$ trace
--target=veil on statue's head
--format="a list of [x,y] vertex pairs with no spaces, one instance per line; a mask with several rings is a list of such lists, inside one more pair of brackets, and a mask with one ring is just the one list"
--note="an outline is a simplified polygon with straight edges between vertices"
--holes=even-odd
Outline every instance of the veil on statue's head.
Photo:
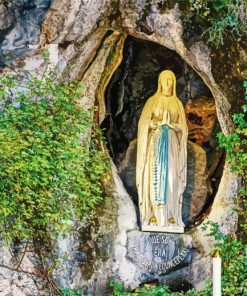
[[172,71],[168,70],[166,70],[162,71],[159,75],[158,82],[158,88],[156,93],[154,94],[157,95],[160,93],[161,93],[161,80],[165,78],[172,78],[173,82],[173,95],[171,96],[176,97],[176,77],[174,73]]

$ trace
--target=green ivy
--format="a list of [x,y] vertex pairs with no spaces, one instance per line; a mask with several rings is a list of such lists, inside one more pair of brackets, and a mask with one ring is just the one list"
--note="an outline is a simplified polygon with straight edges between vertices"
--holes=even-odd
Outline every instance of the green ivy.
[[80,291],[72,289],[67,288],[63,288],[61,291],[62,295],[61,293],[61,296],[83,296],[83,295]]
[[237,172],[241,177],[241,181],[242,185],[238,193],[237,201],[240,225],[239,234],[242,240],[246,241],[247,221],[247,189],[246,185],[247,157],[247,123],[246,119],[247,107],[247,80],[244,83],[244,103],[242,107],[243,113],[233,114],[233,119],[235,126],[235,131],[227,135],[220,133],[218,135],[218,139],[220,147],[226,149],[226,161],[230,164],[232,171]]
[[244,98],[245,101],[242,107],[244,113],[234,114],[233,119],[235,126],[235,131],[227,135],[220,133],[217,135],[220,147],[225,149],[227,153],[227,160],[231,167],[233,171],[238,172],[244,179],[247,165],[247,154],[246,150],[247,146],[247,123],[246,119],[247,105],[247,81],[244,81],[244,87],[245,91]]
[[246,39],[247,31],[247,24],[245,14],[246,14],[247,0],[185,0],[181,1],[169,0],[146,0],[142,12],[142,16],[138,23],[142,24],[145,23],[146,19],[150,14],[152,5],[158,4],[160,8],[160,13],[162,13],[169,9],[173,8],[177,3],[181,11],[185,35],[190,32],[195,33],[195,31],[200,35],[202,34],[207,42],[213,44],[217,47],[224,44],[225,36],[233,34]]
[[[246,239],[247,221],[247,202],[246,179],[247,159],[246,146],[247,142],[246,138],[247,134],[247,125],[245,113],[247,112],[247,81],[244,82],[244,103],[242,107],[243,113],[235,114],[233,115],[233,119],[235,126],[235,131],[227,135],[220,133],[218,135],[219,145],[227,151],[226,160],[230,164],[232,171],[237,172],[241,177],[242,186],[239,191],[237,199],[238,205],[237,209],[239,214],[239,219],[243,221],[240,225],[239,234],[240,234],[238,238],[235,234],[224,235],[220,230],[219,225],[210,221],[203,226],[203,230],[210,229],[208,236],[212,237],[216,240],[215,249],[211,252],[220,251],[222,262],[222,295],[226,296],[239,295],[247,295],[247,247],[245,243]],[[235,211],[234,207],[232,210]]]
[[115,280],[111,280],[110,282],[110,286],[113,290],[111,294],[113,296],[183,296],[181,295],[188,296],[212,296],[212,288],[210,284],[208,282],[204,289],[200,291],[190,290],[186,292],[171,292],[171,291],[168,286],[164,285],[160,285],[156,286],[145,285],[144,287],[136,289],[134,292],[126,292],[126,291],[123,285]]
[[[54,71],[48,71],[40,78],[36,76],[21,78],[17,75],[1,76],[0,81],[0,97],[2,98],[0,108],[0,230],[2,243],[15,239],[22,242],[31,242],[35,238],[42,238],[56,236],[59,231],[63,233],[69,229],[69,221],[76,217],[81,220],[104,196],[101,184],[102,177],[106,174],[109,164],[103,152],[99,148],[102,138],[99,130],[92,120],[94,110],[80,106],[77,101],[82,95],[82,83],[66,81],[58,77]],[[91,128],[93,132],[89,138]]]
[[237,36],[244,38],[246,38],[247,32],[247,24],[245,19],[244,14],[246,14],[247,1],[245,0],[199,0],[188,0],[179,2],[179,5],[182,11],[182,16],[185,24],[186,30],[198,31],[198,29],[208,42],[213,44],[217,47],[224,44],[224,41],[227,35],[235,34]]
[[214,237],[217,242],[213,251],[212,249],[212,256],[215,251],[220,251],[222,262],[222,295],[227,296],[232,296],[247,295],[247,246],[240,240],[235,237],[230,235],[226,235],[221,232],[218,224],[210,221],[203,226],[203,230],[209,229],[211,231],[206,236]]

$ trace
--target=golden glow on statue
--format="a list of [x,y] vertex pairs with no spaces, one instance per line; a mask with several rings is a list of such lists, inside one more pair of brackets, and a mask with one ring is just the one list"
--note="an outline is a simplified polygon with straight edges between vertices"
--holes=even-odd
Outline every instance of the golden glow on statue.
[[160,231],[183,232],[184,226],[182,219],[182,203],[183,195],[186,185],[187,163],[187,140],[188,132],[183,105],[176,95],[176,79],[174,73],[168,70],[160,72],[158,83],[158,90],[153,96],[149,98],[144,107],[138,125],[138,136],[136,178],[136,182],[139,198],[139,206],[143,231]]

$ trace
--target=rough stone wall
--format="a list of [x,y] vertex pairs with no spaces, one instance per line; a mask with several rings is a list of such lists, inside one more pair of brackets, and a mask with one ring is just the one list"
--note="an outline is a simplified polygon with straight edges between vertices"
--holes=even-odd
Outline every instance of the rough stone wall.
[[[44,62],[39,55],[39,48],[55,44],[57,59],[56,63],[59,69],[73,79],[82,79],[88,87],[82,100],[81,104],[94,104],[96,97],[96,90],[105,70],[106,60],[110,53],[113,42],[104,47],[105,42],[109,41],[106,34],[107,30],[113,30],[158,43],[177,52],[202,78],[211,91],[215,100],[218,119],[224,133],[228,133],[234,129],[231,119],[231,106],[234,96],[239,103],[241,87],[232,87],[233,81],[237,86],[241,82],[242,74],[241,69],[246,57],[243,53],[243,45],[239,43],[236,49],[237,53],[233,53],[229,46],[229,55],[236,57],[228,59],[226,55],[221,59],[217,60],[218,53],[214,51],[201,41],[188,45],[183,38],[183,29],[180,11],[178,5],[171,9],[161,13],[158,4],[152,5],[149,14],[144,13],[145,0],[116,1],[112,0],[75,0],[54,0],[43,22],[50,1],[45,0],[35,1],[13,1],[13,6],[6,6],[5,2],[0,2],[1,46],[1,52],[5,54],[10,53],[20,56],[7,62],[12,64],[14,68],[21,71],[41,68]],[[90,292],[96,295],[105,295],[107,282],[111,275],[123,281],[129,287],[134,288],[144,281],[138,275],[137,267],[127,259],[127,233],[137,230],[135,209],[113,165],[113,201],[115,205],[116,222],[107,234],[108,238],[112,235],[113,240],[105,248],[109,247],[105,261],[100,258],[94,261],[95,272],[88,280],[83,273],[83,269],[78,268],[79,275],[71,282],[61,278],[60,282],[65,283],[72,288],[87,285]],[[223,176],[210,213],[207,219],[218,223],[225,232],[236,231],[237,216],[231,211],[232,199],[237,189],[238,178],[230,170],[229,166],[225,165]],[[206,239],[199,226],[189,234],[192,238],[192,246],[200,252],[194,253],[192,265],[181,270],[183,277],[196,288],[202,287],[203,281],[210,273],[210,258],[209,254],[213,241]],[[24,295],[39,295],[31,282],[25,284],[25,288],[20,283],[21,279],[16,281],[11,281],[16,275],[10,271],[7,276],[5,270],[0,269],[1,277],[5,279],[0,285],[1,290],[13,289],[8,295],[14,295],[17,288]],[[227,66],[221,71],[222,64],[227,59]],[[106,212],[105,218],[113,214]],[[236,68],[236,59],[240,65]],[[72,253],[71,246],[67,251]],[[227,74],[231,78],[226,80]],[[48,293],[44,289],[42,294]],[[23,3],[21,7],[16,4]]]
[[41,31],[41,26],[44,20],[46,13],[50,6],[51,0],[20,0],[4,1],[0,0],[0,41],[1,43],[0,48],[3,54],[6,53],[10,54],[14,56],[20,54],[29,48],[38,44]]

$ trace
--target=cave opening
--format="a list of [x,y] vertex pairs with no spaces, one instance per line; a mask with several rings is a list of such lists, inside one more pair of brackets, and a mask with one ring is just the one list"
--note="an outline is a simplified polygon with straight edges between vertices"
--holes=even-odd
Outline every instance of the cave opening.
[[135,171],[138,121],[145,103],[157,90],[158,75],[162,71],[168,69],[175,73],[177,81],[177,95],[184,105],[189,132],[188,141],[188,154],[187,185],[184,195],[183,204],[183,220],[187,229],[199,224],[209,210],[217,190],[222,175],[224,163],[224,153],[217,146],[216,135],[220,128],[216,115],[215,102],[210,91],[198,74],[175,52],[157,43],[128,36],[124,44],[123,53],[123,60],[114,73],[106,89],[105,96],[106,116],[101,125],[106,139],[109,152],[118,170],[120,176],[127,191],[132,198],[138,212],[138,196],[135,184]]

